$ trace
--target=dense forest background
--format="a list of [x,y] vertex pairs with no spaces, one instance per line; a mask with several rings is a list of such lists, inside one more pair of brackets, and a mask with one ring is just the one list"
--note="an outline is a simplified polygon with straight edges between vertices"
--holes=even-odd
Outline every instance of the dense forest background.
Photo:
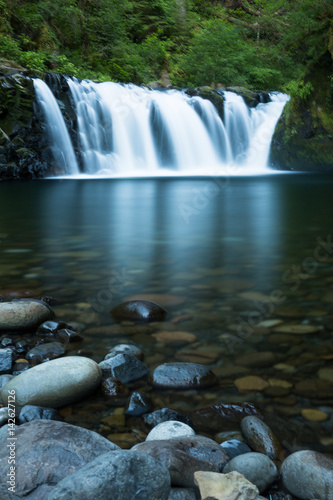
[[307,68],[322,56],[329,49],[333,54],[333,0],[95,0],[0,0],[0,58],[12,60],[27,68],[59,72],[100,81],[108,80],[145,84],[160,79],[166,84],[183,87],[208,85],[243,86],[254,89],[273,89],[306,94],[311,91],[311,84],[301,80]]

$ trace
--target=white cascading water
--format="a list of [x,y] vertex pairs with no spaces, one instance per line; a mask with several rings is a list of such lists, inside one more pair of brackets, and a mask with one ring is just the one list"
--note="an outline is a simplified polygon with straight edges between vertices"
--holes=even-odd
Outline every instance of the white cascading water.
[[[231,92],[224,91],[224,124],[210,100],[197,97],[190,97],[183,92],[174,90],[158,91],[132,85],[123,85],[110,82],[96,83],[67,78],[76,108],[80,146],[84,174],[88,175],[113,177],[175,175],[224,175],[261,173],[266,171],[270,145],[275,126],[288,99],[286,95],[277,93],[271,94],[272,102],[259,104],[254,108],[248,108],[242,97]],[[73,170],[67,170],[69,174],[75,174]],[[58,149],[62,148],[59,138]]]
[[47,132],[49,136],[50,146],[55,160],[59,165],[64,166],[66,171],[69,174],[75,175],[79,173],[79,170],[74,151],[64,120],[57,102],[52,92],[46,83],[39,79],[34,79],[34,85],[38,101],[44,113],[47,124]]

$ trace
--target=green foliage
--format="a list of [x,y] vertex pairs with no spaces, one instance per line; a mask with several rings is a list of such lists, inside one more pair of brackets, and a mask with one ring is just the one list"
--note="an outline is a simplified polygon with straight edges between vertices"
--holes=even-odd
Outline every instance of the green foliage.
[[295,81],[296,80],[292,80],[286,84],[283,88],[285,92],[289,94],[291,97],[295,97],[300,99],[305,100],[313,93],[314,89],[314,88],[311,82],[307,82],[306,85],[303,80]]
[[[291,81],[298,82],[307,65],[326,50],[329,43],[330,22],[333,17],[333,1],[324,0],[219,0],[0,0],[0,56],[17,62],[29,68],[61,72],[84,78],[131,82],[140,84],[159,79],[162,71],[168,71],[172,84],[190,86],[216,84],[245,86],[255,89],[280,89]],[[297,86],[297,92],[305,96],[310,88]],[[290,82],[291,93],[294,84]]]

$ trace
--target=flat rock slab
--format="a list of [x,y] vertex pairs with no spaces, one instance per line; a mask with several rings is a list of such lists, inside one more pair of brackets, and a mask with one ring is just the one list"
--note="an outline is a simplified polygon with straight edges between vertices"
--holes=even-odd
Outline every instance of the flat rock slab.
[[0,391],[0,401],[6,406],[8,402],[8,391],[15,391],[15,404],[19,406],[32,405],[55,408],[67,405],[83,398],[93,393],[99,386],[102,378],[101,371],[97,363],[88,358],[77,356],[70,356],[49,361],[36,366],[24,372],[10,380]]
[[62,422],[47,420],[40,420],[27,423],[16,427],[15,433],[16,461],[16,487],[15,495],[8,493],[7,476],[8,472],[8,432],[1,433],[0,444],[0,499],[5,500],[15,500],[23,497],[29,499],[49,498],[38,495],[39,491],[46,492],[50,486],[54,485],[100,455],[120,448],[95,432]]
[[137,445],[132,449],[146,453],[160,461],[168,468],[173,486],[194,487],[194,472],[200,470],[217,472],[221,472],[229,457],[216,442],[208,438],[201,436],[193,436],[167,440],[147,441]]
[[151,380],[153,387],[159,389],[170,389],[174,390],[191,389],[195,389],[213,386],[217,383],[217,377],[213,372],[203,365],[195,363],[176,362],[174,363],[165,363],[157,367],[152,373]]
[[122,450],[107,453],[100,456],[60,482],[55,487],[48,500],[112,500],[128,500],[132,499],[139,500],[168,500],[170,489],[170,475],[165,466],[147,454],[129,450]]
[[305,500],[319,499],[322,500],[333,500],[333,460],[325,455],[318,452],[307,450],[303,450],[291,454],[283,463],[280,470],[282,477],[283,484],[291,494]]
[[0,303],[0,331],[13,332],[32,331],[37,329],[39,325],[46,321],[54,318],[54,311],[44,302],[32,299],[22,299],[20,300],[14,300],[10,302],[6,302]]
[[146,300],[132,300],[120,304],[111,310],[112,317],[118,321],[124,320],[139,321],[143,322],[162,321],[166,318],[168,312],[161,307],[161,306],[154,302]]

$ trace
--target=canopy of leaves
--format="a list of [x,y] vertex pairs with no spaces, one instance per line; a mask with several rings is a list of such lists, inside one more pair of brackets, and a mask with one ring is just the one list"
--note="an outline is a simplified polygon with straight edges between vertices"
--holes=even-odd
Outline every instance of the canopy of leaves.
[[64,72],[83,78],[131,82],[140,84],[159,79],[162,71],[167,72],[173,85],[208,85],[212,83],[227,85],[241,85],[256,89],[280,89],[291,81],[297,81],[305,71],[306,66],[321,56],[330,44],[330,34],[333,16],[333,0],[232,0],[0,0],[0,57],[11,59],[27,67],[44,70]]

